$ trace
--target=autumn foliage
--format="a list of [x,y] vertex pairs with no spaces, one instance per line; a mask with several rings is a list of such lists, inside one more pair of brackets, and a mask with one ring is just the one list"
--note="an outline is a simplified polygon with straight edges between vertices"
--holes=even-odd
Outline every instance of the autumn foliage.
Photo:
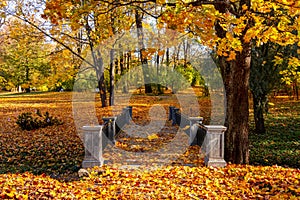
[[195,168],[180,166],[159,168],[150,170],[141,168],[133,170],[105,166],[101,168],[95,168],[91,171],[90,176],[85,178],[80,181],[66,182],[60,182],[45,175],[35,176],[29,173],[17,174],[0,175],[0,181],[3,189],[0,195],[1,198],[14,198],[23,199],[32,198],[67,199],[137,199],[217,199],[221,198],[232,199],[295,199],[299,198],[300,192],[299,185],[300,175],[299,170],[279,167],[258,167],[248,166],[230,165],[225,168],[220,169],[214,168]]
[[[84,148],[81,140],[75,129],[71,107],[71,93],[44,93],[40,94],[28,94],[1,96],[1,124],[0,141],[1,145],[0,160],[0,198],[5,199],[13,198],[18,199],[221,199],[300,199],[300,169],[275,166],[228,165],[224,168],[203,167],[203,157],[199,156],[199,147],[188,148],[187,152],[170,165],[155,165],[155,157],[152,164],[148,162],[138,168],[125,168],[118,164],[111,164],[100,167],[89,169],[89,176],[80,178],[77,173],[81,166]],[[31,131],[24,131],[15,124],[20,113],[32,111],[39,108],[43,113],[47,110],[55,117],[64,121],[63,125],[47,127]],[[158,97],[152,96],[147,97],[138,95],[131,98],[131,104],[137,107],[133,114],[136,118],[137,122],[146,124],[148,108],[154,103],[177,103],[174,101],[170,102],[171,97],[166,100],[162,100]],[[158,134],[151,134],[138,143],[134,143],[133,138],[125,137],[119,143],[125,145],[124,150],[133,151],[150,150],[145,148],[155,147],[155,141],[168,142],[168,137],[164,137],[163,133]],[[112,115],[110,108],[100,108],[100,104],[96,103],[100,120],[103,115]],[[209,113],[209,110],[203,109],[203,114]],[[201,99],[205,106],[207,100]]]

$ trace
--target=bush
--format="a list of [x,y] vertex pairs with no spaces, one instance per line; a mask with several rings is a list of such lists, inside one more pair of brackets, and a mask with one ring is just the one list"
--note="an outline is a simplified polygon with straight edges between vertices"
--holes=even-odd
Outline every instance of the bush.
[[41,113],[40,110],[37,110],[36,113],[37,117],[32,116],[32,113],[30,112],[23,113],[18,116],[18,119],[16,123],[19,125],[22,130],[32,130],[47,127],[47,126],[60,125],[64,123],[58,119],[54,117],[50,116],[51,115],[47,112],[44,114]]

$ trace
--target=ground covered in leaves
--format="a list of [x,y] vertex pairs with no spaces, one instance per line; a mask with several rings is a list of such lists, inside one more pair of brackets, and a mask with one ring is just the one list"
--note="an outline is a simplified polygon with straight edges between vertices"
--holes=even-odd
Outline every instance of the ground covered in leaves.
[[66,182],[60,182],[45,175],[35,176],[29,173],[15,174],[6,174],[0,175],[0,181],[2,188],[1,198],[6,198],[13,197],[23,199],[31,198],[52,199],[221,199],[295,199],[299,198],[300,192],[300,175],[299,170],[279,167],[264,167],[242,166],[230,165],[225,168],[218,168],[171,166],[155,168],[137,169],[131,170],[104,166],[100,168],[94,168],[90,175],[80,181]]
[[[198,147],[189,148],[168,166],[141,166],[137,169],[123,168],[117,164],[91,169],[88,177],[79,178],[77,173],[81,166],[84,154],[83,144],[75,128],[72,110],[72,93],[45,93],[6,95],[0,95],[0,198],[35,199],[163,199],[235,199],[300,199],[300,147],[299,143],[300,137],[299,127],[300,121],[300,112],[299,101],[287,99],[273,99],[266,121],[268,131],[265,135],[250,134],[251,147],[251,165],[244,166],[230,164],[224,168],[208,168],[203,166],[203,157],[200,156]],[[137,137],[134,143],[125,135],[119,139],[118,145],[130,152],[150,151],[150,147],[154,147],[168,142],[173,136],[166,133],[174,131],[172,126],[169,130],[149,134],[143,137]],[[134,106],[133,115],[137,124],[146,125],[150,120],[146,118],[151,105],[160,103],[166,110],[169,105],[177,105],[172,96],[162,97],[134,95],[129,103]],[[16,123],[18,116],[25,112],[35,112],[39,109],[43,112],[48,112],[53,116],[64,121],[62,125],[52,126],[30,131],[21,130]],[[210,98],[199,98],[201,114],[208,121],[210,112]],[[97,102],[96,108],[100,124],[102,116],[112,116],[112,108],[102,109]]]

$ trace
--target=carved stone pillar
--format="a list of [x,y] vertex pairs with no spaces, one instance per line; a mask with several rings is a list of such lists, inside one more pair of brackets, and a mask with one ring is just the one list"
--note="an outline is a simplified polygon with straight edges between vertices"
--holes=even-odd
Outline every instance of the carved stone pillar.
[[84,132],[84,140],[85,154],[84,159],[82,163],[82,167],[85,168],[90,168],[96,166],[102,166],[104,161],[104,160],[102,156],[102,128],[101,124],[96,126],[83,126],[82,129]]
[[226,166],[226,162],[224,159],[224,132],[226,131],[226,127],[225,126],[213,125],[205,125],[204,128],[205,128],[207,132],[205,142],[205,158],[204,160],[206,165],[209,166],[223,167]]

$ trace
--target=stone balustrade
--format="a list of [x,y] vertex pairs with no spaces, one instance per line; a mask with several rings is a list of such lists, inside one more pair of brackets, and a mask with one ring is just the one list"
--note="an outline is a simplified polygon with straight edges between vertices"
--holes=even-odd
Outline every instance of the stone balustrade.
[[84,132],[84,140],[85,154],[84,159],[82,163],[82,167],[85,168],[90,168],[96,166],[102,166],[104,162],[102,154],[102,136],[103,138],[102,131],[102,125],[98,125],[96,126],[83,126],[82,129]]

